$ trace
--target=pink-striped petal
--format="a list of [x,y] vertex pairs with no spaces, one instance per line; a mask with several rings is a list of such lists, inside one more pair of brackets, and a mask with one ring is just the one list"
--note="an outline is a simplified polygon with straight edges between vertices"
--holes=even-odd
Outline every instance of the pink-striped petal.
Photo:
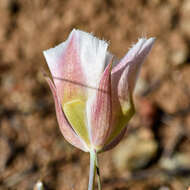
[[132,47],[126,55],[113,69],[111,74],[112,82],[112,105],[114,109],[113,108],[112,115],[112,130],[109,141],[110,140],[111,140],[117,136],[121,130],[122,130],[133,115],[135,111],[134,112],[134,107],[132,97],[133,90],[135,86],[137,76],[140,68],[144,60],[151,49],[152,46],[155,40],[154,38],[151,38],[147,40],[145,39],[140,39],[137,44]]
[[[119,81],[118,86],[118,94],[121,106],[122,106],[123,113],[127,110],[130,105],[130,98],[132,98],[133,91],[135,86],[139,71],[143,62],[150,51],[155,39],[153,38],[151,38],[148,40],[143,39],[138,42],[136,46],[139,48],[133,48],[136,49],[134,50],[138,49],[138,51],[136,55],[134,55],[134,58],[126,65],[124,70]],[[140,49],[139,46],[141,47]]]
[[70,35],[67,41],[59,45],[54,48],[44,51],[44,55],[48,64],[50,70],[52,74],[53,78],[57,91],[57,92],[62,104],[63,104],[74,99],[86,99],[86,78],[83,71],[82,65],[80,60],[79,39],[78,34],[76,30],[73,30]]
[[90,106],[90,114],[89,114],[91,130],[90,131],[91,133],[92,143],[96,148],[96,149],[100,148],[104,145],[109,133],[111,121],[111,114],[112,110],[111,101],[111,74],[112,60],[107,66],[102,76],[100,81],[98,90],[96,91],[96,95],[94,99],[93,100],[92,104],[88,105]]
[[[140,68],[144,60],[150,51],[154,43],[155,39],[156,38],[150,38],[147,40],[143,38],[137,42],[121,60],[113,69],[112,72],[112,89],[113,99],[113,103],[117,106],[119,98],[121,99],[122,94],[125,94],[126,99],[127,98],[129,97],[128,91],[129,89],[131,94],[132,94]],[[123,79],[120,80],[121,76],[127,74],[124,79],[124,76],[122,77]],[[124,72],[123,74],[124,70],[126,70],[125,73]]]
[[62,110],[62,107],[60,103],[59,98],[57,94],[57,90],[53,83],[49,77],[46,77],[46,80],[48,83],[52,92],[54,99],[56,112],[58,123],[61,131],[66,140],[71,144],[76,147],[86,152],[88,151],[88,149],[85,145],[85,144],[80,137],[76,135],[76,134],[72,128],[69,124]]

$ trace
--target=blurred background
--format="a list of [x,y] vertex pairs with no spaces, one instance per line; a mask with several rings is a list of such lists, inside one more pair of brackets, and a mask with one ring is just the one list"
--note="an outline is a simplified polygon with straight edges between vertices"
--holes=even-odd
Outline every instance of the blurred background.
[[190,0],[184,0],[62,0],[0,0],[0,190],[32,190],[36,181],[40,179],[44,182],[46,190],[69,190],[73,189],[82,190],[87,188],[89,164],[89,155],[78,150],[66,142],[59,131],[54,108],[53,98],[43,76],[43,72],[49,72],[43,56],[42,51],[58,44],[65,40],[74,27],[88,32],[92,32],[97,36],[110,42],[110,51],[121,59],[129,49],[141,36],[149,37],[153,36],[157,38],[156,42],[141,71],[136,90],[135,101],[137,113],[129,124],[128,132],[122,142],[113,150],[100,155],[100,168],[104,190],[185,190],[190,184]]

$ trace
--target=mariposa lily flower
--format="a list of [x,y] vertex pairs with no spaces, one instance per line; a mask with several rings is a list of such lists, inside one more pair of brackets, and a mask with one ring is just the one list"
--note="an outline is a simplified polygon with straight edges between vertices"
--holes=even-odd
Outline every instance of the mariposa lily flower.
[[44,55],[53,78],[53,82],[49,77],[47,80],[53,94],[58,122],[61,132],[67,141],[76,147],[86,152],[90,152],[91,156],[90,178],[89,183],[89,189],[93,189],[94,173],[97,163],[96,154],[110,149],[117,145],[124,135],[129,121],[135,112],[133,101],[133,93],[139,70],[146,57],[150,51],[155,40],[154,38],[141,38],[129,51],[121,60],[117,60],[108,50],[108,43],[95,37],[88,33],[74,29],[70,34],[67,40],[54,48],[44,51]]

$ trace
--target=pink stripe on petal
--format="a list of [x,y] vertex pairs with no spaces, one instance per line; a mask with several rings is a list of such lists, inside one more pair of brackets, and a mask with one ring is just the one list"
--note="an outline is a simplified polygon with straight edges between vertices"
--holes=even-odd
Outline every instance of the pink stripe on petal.
[[55,104],[57,118],[59,126],[60,129],[63,135],[68,142],[74,146],[86,152],[88,151],[81,139],[76,134],[69,124],[62,110],[62,107],[59,101],[59,96],[58,98],[56,88],[53,83],[49,77],[46,77],[46,81],[47,81],[49,85],[53,95]]
[[111,86],[112,102],[112,115],[111,128],[111,132],[109,133],[113,133],[118,126],[119,121],[122,114],[122,111],[119,99],[118,90],[118,85],[122,72],[122,70],[118,70],[118,71],[111,74]]
[[[82,99],[86,97],[86,91],[85,82],[86,84],[85,78],[80,61],[79,48],[78,40],[77,35],[74,35],[73,33],[70,40],[62,58],[62,68],[59,68],[63,70],[63,72],[62,77],[67,80],[64,81],[64,80],[59,84],[64,88],[56,88],[61,90],[60,94],[62,94],[62,103],[67,102],[71,100],[79,98],[80,99]],[[61,81],[56,81],[59,82]],[[63,91],[64,89],[64,93]]]
[[61,103],[65,103],[74,99],[85,99],[86,97],[86,92],[87,90],[85,85],[86,83],[86,78],[81,64],[79,46],[80,46],[79,41],[78,33],[74,30],[73,30],[69,37],[67,41],[51,49],[44,52],[45,57],[51,72],[57,91],[59,97],[61,101]]
[[112,60],[111,63],[108,65],[107,66],[103,74],[102,75],[99,85],[98,91],[97,91],[95,99],[91,109],[91,132],[92,142],[96,147],[104,145],[105,142],[108,136],[110,130],[112,106],[111,105],[111,72]]

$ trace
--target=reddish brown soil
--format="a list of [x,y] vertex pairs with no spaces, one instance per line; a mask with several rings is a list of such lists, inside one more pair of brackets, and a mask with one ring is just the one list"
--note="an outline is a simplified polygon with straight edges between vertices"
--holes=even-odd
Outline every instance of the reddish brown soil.
[[[83,0],[0,0],[0,190],[31,190],[38,179],[44,180],[46,190],[82,190],[87,189],[89,160],[89,155],[78,150],[67,143],[63,138],[58,128],[55,113],[53,99],[48,86],[43,77],[43,71],[49,72],[41,51],[51,47],[65,40],[72,29],[77,28],[93,33],[97,36],[110,41],[110,51],[119,57],[123,56],[131,45],[141,36],[154,36],[158,39],[142,70],[140,77],[139,87],[135,100],[137,114],[131,122],[126,137],[142,128],[148,130],[159,146],[157,153],[144,167],[134,170],[118,169],[111,158],[115,154],[114,150],[100,155],[100,161],[102,180],[104,190],[185,190],[190,184],[190,165],[182,163],[185,167],[175,167],[171,169],[163,169],[159,164],[163,158],[172,159],[175,154],[190,155],[190,4],[189,0]],[[125,147],[129,149],[134,147]]]

